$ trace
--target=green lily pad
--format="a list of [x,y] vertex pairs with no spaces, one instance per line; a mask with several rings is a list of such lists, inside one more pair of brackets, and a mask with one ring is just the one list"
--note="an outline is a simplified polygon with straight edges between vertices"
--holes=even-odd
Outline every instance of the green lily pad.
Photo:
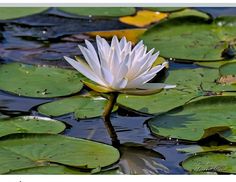
[[219,69],[220,75],[222,76],[231,75],[235,75],[236,77],[236,61],[228,63],[222,65]]
[[183,9],[183,10],[171,13],[168,18],[174,18],[186,16],[195,16],[203,18],[207,20],[208,19],[210,19],[210,16],[207,14],[203,12],[197,10],[191,9]]
[[10,134],[23,133],[35,133],[56,134],[61,132],[67,127],[62,122],[55,120],[54,120],[47,118],[42,117],[26,116],[22,116],[18,117],[1,119],[0,120],[0,137],[5,136]]
[[169,75],[165,81],[165,83],[170,84],[176,85],[176,89],[165,90],[160,93],[148,96],[140,96],[120,95],[118,98],[118,103],[132,109],[142,112],[152,114],[160,113],[165,112],[178,106],[180,106],[190,101],[197,99],[198,97],[218,94],[218,92],[220,93],[223,91],[231,91],[236,90],[236,88],[230,85],[222,85],[215,82],[219,77],[219,71],[216,69],[198,68],[196,69],[187,69],[173,70],[169,71]]
[[208,62],[196,62],[194,63],[200,66],[212,68],[219,68],[223,65],[227,63],[231,63],[236,62],[236,60],[234,59],[232,60],[226,60],[220,61],[210,62],[212,61]]
[[57,9],[59,9],[67,13],[70,13],[75,15],[90,16],[98,16],[115,17],[126,16],[134,14],[136,12],[135,8],[131,7],[60,7]]
[[48,9],[48,7],[0,7],[0,20],[13,19],[22,17],[35,14],[40,13]]
[[223,60],[224,58],[223,52],[225,53],[230,44],[232,50],[236,42],[232,41],[236,38],[236,31],[235,27],[236,23],[236,17],[223,17],[215,19],[212,23],[207,22],[204,18],[189,16],[185,17],[182,17],[170,19],[162,22],[156,25],[144,33],[141,37],[149,48],[155,48],[160,51],[161,56],[171,58],[181,59],[187,61],[210,61]]
[[236,151],[236,147],[231,145],[227,145],[213,146],[203,146],[196,145],[192,146],[184,148],[177,149],[177,151],[184,153],[189,153],[194,154],[202,152],[229,152]]
[[120,158],[119,151],[111,146],[100,143],[95,142],[82,139],[73,138],[60,135],[52,135],[43,134],[39,135],[22,135],[10,138],[0,141],[0,174],[8,173],[15,170],[26,169],[34,167],[45,166],[49,166],[55,163],[60,165],[64,165],[74,167],[81,169],[85,169],[89,170],[98,168],[108,166],[114,163]]
[[205,153],[200,153],[196,155],[192,156],[188,158],[184,161],[182,163],[183,168],[191,173],[211,172],[230,173],[236,173],[236,168],[235,164],[236,160],[236,152],[228,153],[218,153],[209,152]]
[[46,98],[62,96],[68,95],[79,92],[84,85],[80,82],[84,77],[76,71],[72,70],[63,69],[52,67],[41,66],[37,66],[15,63],[0,65],[0,89],[17,94],[21,96],[37,97]]
[[[100,97],[94,97],[94,98],[79,96],[72,96],[74,97],[70,97],[52,102],[44,104],[40,106],[39,105],[38,111],[42,114],[49,116],[59,116],[70,113],[74,113],[75,117],[78,118],[82,119],[96,117],[101,116],[103,112],[104,108],[107,103],[107,99]],[[117,110],[116,106],[113,111]]]
[[148,121],[148,125],[150,128],[152,133],[161,136],[182,139],[182,140],[197,141],[203,138],[216,134],[218,134],[222,137],[232,142],[236,142],[236,126],[235,122],[236,116],[235,110],[236,98],[235,96],[213,96],[211,97],[205,98],[176,108],[160,115],[158,115]]
[[185,8],[183,7],[144,7],[144,9],[152,10],[153,11],[166,12],[170,12],[179,11]]
[[[50,164],[50,166],[41,166],[24,169],[17,170],[11,171],[8,173],[6,174],[20,174],[24,175],[25,174],[30,175],[28,174],[39,175],[43,175],[47,174],[54,175],[66,174],[75,175],[89,175],[92,173],[90,172],[86,172],[74,167],[67,167],[62,165],[54,164]],[[101,171],[98,173],[95,174],[107,174],[111,175],[120,174],[122,173],[118,170],[120,169],[113,169],[109,170]]]
[[49,174],[53,175],[66,174],[85,175],[92,174],[89,172],[83,172],[78,169],[64,166],[63,165],[59,165],[51,164],[53,165],[46,166],[42,166],[34,167],[23,169],[11,171],[8,173],[6,174],[25,174],[42,175]]

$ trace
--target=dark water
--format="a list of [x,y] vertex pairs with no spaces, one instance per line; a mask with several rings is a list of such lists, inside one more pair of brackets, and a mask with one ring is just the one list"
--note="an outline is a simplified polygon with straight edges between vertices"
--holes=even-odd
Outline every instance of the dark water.
[[[118,29],[131,28],[131,26],[120,23],[117,19],[100,19],[86,17],[74,18],[59,12],[52,8],[49,12],[37,15],[27,17],[12,21],[0,22],[0,31],[2,35],[0,49],[0,63],[16,62],[20,62],[32,64],[42,64],[53,65],[61,67],[69,67],[69,65],[61,58],[66,55],[82,55],[76,45],[83,44],[84,39],[92,39],[85,35],[81,35],[82,32],[93,31]],[[120,140],[121,144],[120,150],[122,155],[120,162],[115,166],[119,166],[121,173],[126,174],[188,174],[181,166],[181,162],[188,156],[186,154],[178,152],[176,149],[189,146],[190,144],[170,139],[165,139],[151,135],[149,130],[144,123],[151,116],[143,116],[132,113],[129,113],[121,109],[112,115],[111,120]],[[111,144],[110,139],[104,126],[101,118],[97,118],[81,120],[75,120],[72,113],[67,115],[54,118],[67,123],[68,126],[64,134],[70,136],[88,139],[109,144]],[[0,91],[0,111],[4,114],[12,116],[25,115],[38,115],[36,110],[37,106],[43,103],[51,101],[53,99],[40,99],[21,97]],[[236,8],[197,8],[210,13],[215,17],[222,15],[235,15]],[[171,62],[170,69],[190,68],[196,68],[196,65]]]

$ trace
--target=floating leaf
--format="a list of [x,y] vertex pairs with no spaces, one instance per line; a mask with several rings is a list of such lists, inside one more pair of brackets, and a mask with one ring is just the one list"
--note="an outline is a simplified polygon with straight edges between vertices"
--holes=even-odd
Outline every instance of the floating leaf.
[[230,173],[236,173],[236,169],[235,165],[236,159],[236,152],[228,153],[218,153],[209,152],[205,153],[200,153],[196,155],[192,156],[188,158],[184,161],[182,163],[183,168],[191,173],[211,172]]
[[232,60],[227,60],[219,61],[211,62],[213,61],[207,62],[195,62],[195,64],[206,67],[213,68],[219,68],[223,65],[227,63],[231,63],[236,62],[236,60],[234,59]]
[[53,175],[64,174],[72,174],[87,175],[91,173],[89,172],[82,172],[78,169],[64,166],[62,165],[58,165],[52,164],[48,166],[40,166],[34,167],[23,169],[11,171],[8,173],[6,174],[27,174],[42,175],[49,174]]
[[137,42],[139,38],[147,29],[143,28],[138,28],[140,29],[127,29],[119,30],[103,31],[87,32],[86,34],[90,36],[95,37],[97,35],[98,35],[104,38],[110,39],[115,35],[120,39],[125,36],[127,40],[131,41],[133,44],[137,43]]
[[[70,97],[52,102],[41,105],[38,109],[39,112],[46,115],[51,116],[60,116],[66,114],[75,112],[74,113],[76,118],[84,119],[85,118],[97,117],[102,115],[105,106],[107,102],[107,100],[101,97],[94,97],[94,98],[79,96],[72,96],[74,97]],[[113,110],[116,111],[117,107]]]
[[0,174],[8,173],[13,170],[17,170],[24,169],[41,166],[49,166],[55,163],[78,168],[83,169],[93,169],[108,166],[116,162],[119,158],[119,151],[111,146],[82,139],[78,139],[64,136],[60,135],[21,135],[16,138],[10,138],[6,140],[0,141]]
[[185,8],[183,7],[144,7],[144,9],[152,10],[153,11],[166,12],[170,12],[179,11]]
[[184,10],[171,13],[168,18],[174,18],[186,16],[195,16],[200,17],[206,19],[210,19],[210,16],[207,14],[197,10],[191,9],[184,9]]
[[76,71],[51,67],[41,66],[26,65],[24,64],[13,63],[0,66],[0,89],[20,95],[24,96],[37,97],[56,97],[61,96],[68,95],[79,92],[83,86],[80,80],[84,78],[83,76]]
[[212,146],[204,146],[194,145],[194,146],[183,148],[177,149],[177,151],[185,153],[189,153],[194,154],[202,152],[214,152],[212,151],[221,152],[229,152],[236,151],[236,147],[234,146],[228,145]]
[[153,23],[158,22],[163,19],[164,19],[169,15],[165,13],[156,12],[145,10],[139,10],[135,16],[132,16],[122,17],[118,19],[123,23],[130,24],[128,25],[133,25],[139,27],[145,27]]
[[47,7],[0,7],[0,20],[13,19],[22,17],[27,16],[34,14],[40,13],[46,10],[47,9],[49,8]]
[[236,75],[236,61],[234,62],[227,63],[223,65],[219,68],[219,71],[222,76],[231,75]]
[[[236,33],[235,25],[236,19],[235,17],[224,17],[215,19],[212,23],[207,22],[204,18],[189,16],[185,17],[182,17],[171,19],[164,21],[153,27],[144,33],[141,37],[149,48],[155,48],[160,51],[161,56],[171,58],[182,59],[186,61],[212,61],[221,60],[225,58],[223,57],[233,56],[230,50],[233,49],[234,41]],[[232,47],[229,49],[229,45]]]
[[61,122],[56,120],[49,119],[49,118],[30,116],[22,116],[18,117],[1,119],[0,122],[0,137],[5,136],[10,134],[23,133],[33,133],[38,134],[36,133],[56,134],[61,132],[65,129],[65,125]]
[[231,91],[236,89],[229,85],[222,85],[215,83],[219,76],[218,70],[214,69],[199,68],[197,69],[185,69],[173,70],[169,71],[169,75],[165,81],[165,83],[176,85],[176,89],[165,90],[160,93],[148,96],[141,96],[143,97],[138,96],[120,95],[118,98],[118,103],[127,107],[143,112],[151,114],[165,112],[175,107],[180,106],[192,100],[201,96],[204,96],[220,94],[223,91]]
[[57,8],[67,13],[70,13],[75,15],[90,16],[99,16],[116,17],[125,16],[134,14],[136,10],[132,7],[61,7]]
[[201,99],[197,101],[181,106],[162,114],[156,116],[150,120],[149,120],[148,124],[152,132],[152,133],[166,137],[176,138],[180,139],[193,141],[197,141],[203,138],[216,134],[218,134],[222,137],[230,141],[235,142],[236,140],[236,126],[235,122],[236,116],[235,112],[236,96],[212,96],[212,97]]

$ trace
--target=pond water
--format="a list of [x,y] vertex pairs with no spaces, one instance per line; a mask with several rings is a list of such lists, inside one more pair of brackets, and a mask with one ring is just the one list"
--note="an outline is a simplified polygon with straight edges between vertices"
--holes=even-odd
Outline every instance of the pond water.
[[[83,32],[132,28],[133,26],[120,23],[115,18],[111,19],[79,18],[68,17],[52,8],[49,12],[22,18],[12,21],[1,21],[1,32],[4,38],[0,39],[1,43],[0,50],[0,63],[20,62],[24,63],[45,65],[52,65],[65,68],[71,68],[62,58],[65,55],[69,56],[82,55],[77,46],[79,44],[84,44],[84,39],[90,37],[79,34]],[[150,131],[145,123],[151,116],[139,114],[120,108],[118,111],[112,114],[111,120],[121,143],[120,151],[122,155],[120,161],[114,166],[118,166],[122,174],[188,174],[181,166],[181,162],[188,157],[188,154],[178,152],[177,149],[183,148],[189,146],[195,146],[201,144],[181,141],[169,138],[169,139],[152,135]],[[101,118],[95,118],[76,120],[73,114],[68,114],[62,116],[53,118],[67,123],[67,129],[62,133],[65,135],[92,140],[108,144],[112,143]],[[15,116],[26,115],[43,116],[37,112],[37,107],[41,104],[51,101],[55,99],[42,99],[18,96],[0,90],[0,110],[4,115]],[[236,8],[195,8],[208,12],[214,16],[225,15],[235,15]],[[201,67],[194,64],[187,64],[175,62],[171,62],[170,66],[170,70],[183,68],[187,69]],[[215,136],[203,142],[209,143],[215,140]],[[70,36],[77,33],[80,36]]]

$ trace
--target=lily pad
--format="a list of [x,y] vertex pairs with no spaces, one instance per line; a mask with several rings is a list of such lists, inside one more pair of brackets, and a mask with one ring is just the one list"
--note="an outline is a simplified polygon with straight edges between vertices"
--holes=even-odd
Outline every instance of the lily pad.
[[97,16],[104,17],[102,16],[113,17],[117,17],[131,15],[135,13],[135,8],[131,7],[60,7],[57,9],[59,9],[67,13],[74,14],[74,15],[91,16]]
[[[103,112],[104,108],[107,103],[107,100],[101,97],[94,97],[94,98],[79,96],[73,96],[75,97],[70,97],[52,102],[44,104],[40,106],[39,105],[38,111],[42,114],[49,116],[59,116],[70,113],[74,113],[75,117],[78,118],[83,119],[88,118],[101,116]],[[116,106],[113,111],[117,110]]]
[[153,11],[166,12],[170,12],[179,11],[185,8],[183,7],[144,7],[144,9],[148,9]]
[[0,20],[13,19],[22,17],[27,16],[34,14],[40,13],[48,9],[48,7],[0,7]]
[[42,175],[49,174],[53,175],[64,174],[68,174],[83,175],[87,175],[91,173],[87,172],[82,172],[78,169],[64,166],[62,165],[57,165],[53,164],[49,166],[41,166],[29,168],[17,170],[11,171],[8,173],[6,174],[32,174],[36,175],[38,174]]
[[195,62],[195,64],[205,67],[214,68],[219,68],[223,65],[229,63],[231,63],[236,62],[236,60],[234,59],[232,60],[227,60],[219,61],[211,62],[213,61],[207,62]]
[[195,145],[193,146],[192,146],[184,148],[177,149],[177,151],[184,153],[189,153],[194,154],[202,152],[230,152],[235,151],[236,153],[236,147],[232,145],[228,145],[212,146],[203,146]]
[[[235,27],[236,23],[236,17],[224,17],[215,19],[211,24],[203,18],[190,16],[175,18],[163,21],[150,29],[144,33],[141,37],[149,48],[155,48],[160,51],[161,56],[169,58],[181,59],[187,61],[211,61],[222,60],[226,57],[228,57],[229,47],[232,50],[235,44],[233,40],[236,38],[236,31]],[[230,55],[231,57],[234,55]]]
[[158,115],[148,121],[148,125],[150,128],[152,133],[161,136],[182,139],[182,140],[197,141],[203,138],[216,134],[218,134],[222,137],[232,142],[236,142],[236,126],[235,122],[236,116],[235,112],[236,96],[212,96],[212,97],[201,99],[197,101],[181,106],[160,115]]
[[218,153],[209,152],[205,153],[200,153],[196,155],[192,156],[188,158],[184,161],[182,163],[183,168],[191,173],[211,172],[230,173],[236,173],[236,169],[235,165],[236,159],[236,152],[228,153]]
[[219,69],[219,71],[221,75],[222,76],[231,75],[235,75],[236,77],[236,61],[228,63],[222,65]]
[[230,85],[225,85],[217,84],[216,81],[219,77],[219,71],[216,69],[198,68],[196,69],[185,69],[173,70],[169,71],[169,75],[165,81],[165,83],[176,85],[176,89],[165,90],[160,93],[148,96],[140,96],[120,95],[118,98],[118,103],[127,107],[146,113],[153,114],[165,112],[178,106],[180,106],[201,96],[215,95],[219,94],[223,91],[232,91],[236,89]]
[[60,135],[48,135],[43,134],[39,135],[21,135],[14,138],[9,138],[6,140],[0,141],[0,174],[8,173],[13,170],[17,170],[24,169],[41,166],[49,166],[55,163],[60,165],[64,165],[89,170],[102,167],[108,166],[116,162],[119,158],[119,151],[111,146],[82,139],[78,139],[64,136]]
[[84,77],[76,71],[51,67],[41,66],[37,66],[15,63],[5,64],[0,66],[0,89],[17,94],[21,96],[38,97],[43,97],[48,98],[68,95],[79,92],[83,86],[81,81]]
[[207,14],[203,12],[197,10],[191,9],[184,9],[181,11],[179,11],[171,13],[168,18],[174,18],[186,16],[195,16],[203,18],[207,20],[208,19],[210,19],[210,16]]
[[67,127],[62,122],[55,120],[49,119],[49,118],[30,116],[22,116],[18,117],[1,119],[0,122],[0,137],[5,136],[10,134],[23,133],[35,133],[35,134],[39,133],[52,134],[56,134],[61,132]]

